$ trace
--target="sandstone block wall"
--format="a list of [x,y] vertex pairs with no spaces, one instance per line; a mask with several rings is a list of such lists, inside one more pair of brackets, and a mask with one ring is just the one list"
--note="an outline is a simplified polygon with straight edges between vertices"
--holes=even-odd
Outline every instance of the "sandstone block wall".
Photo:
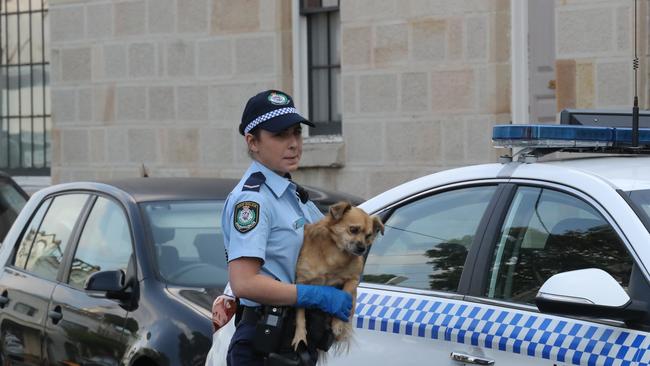
[[[53,110],[53,182],[137,176],[143,163],[155,176],[201,176],[238,177],[249,163],[243,143],[236,130],[245,99],[262,89],[277,88],[291,92],[293,83],[291,0],[50,0],[51,77]],[[341,0],[341,99],[343,114],[342,138],[305,143],[305,167],[296,176],[302,182],[368,197],[415,177],[453,167],[495,161],[499,153],[491,147],[491,129],[494,124],[510,122],[510,0]],[[583,108],[629,106],[632,100],[633,2],[622,0],[557,0],[554,30],[556,39],[558,108],[573,107]],[[646,53],[648,36],[640,38],[642,104],[646,104]],[[639,34],[647,34],[647,1],[641,1]]]

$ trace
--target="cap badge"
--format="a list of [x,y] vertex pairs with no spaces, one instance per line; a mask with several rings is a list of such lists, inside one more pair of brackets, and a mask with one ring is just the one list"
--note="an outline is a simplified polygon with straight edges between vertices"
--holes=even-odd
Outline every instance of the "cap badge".
[[267,98],[272,104],[277,105],[286,105],[290,102],[287,96],[283,94],[279,93],[272,92]]

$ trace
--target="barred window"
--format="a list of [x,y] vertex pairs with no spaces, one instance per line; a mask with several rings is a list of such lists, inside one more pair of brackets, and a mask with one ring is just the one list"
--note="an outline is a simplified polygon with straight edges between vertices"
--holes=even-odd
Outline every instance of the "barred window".
[[47,38],[47,0],[0,0],[0,169],[12,174],[21,175],[50,175],[50,138],[51,122],[49,92],[49,54],[46,50]]
[[340,54],[340,26],[339,0],[300,0],[300,13],[307,18],[308,80],[309,118],[317,127],[310,131],[310,135],[341,135],[341,77]]

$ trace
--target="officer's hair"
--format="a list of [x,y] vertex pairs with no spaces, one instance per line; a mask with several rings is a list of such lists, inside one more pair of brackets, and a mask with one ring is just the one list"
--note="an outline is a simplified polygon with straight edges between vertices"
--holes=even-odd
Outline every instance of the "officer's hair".
[[[248,133],[252,134],[254,136],[257,141],[260,138],[261,132],[260,133],[261,129],[259,128],[255,128]],[[256,160],[254,154],[251,150],[247,143],[247,151],[248,155],[252,160]]]

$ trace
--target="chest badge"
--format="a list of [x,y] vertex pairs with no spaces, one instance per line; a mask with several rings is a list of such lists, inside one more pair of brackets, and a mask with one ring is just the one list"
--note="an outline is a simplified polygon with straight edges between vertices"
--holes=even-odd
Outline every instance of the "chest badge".
[[255,202],[251,201],[244,201],[239,203],[235,206],[234,215],[234,225],[235,229],[241,233],[245,233],[251,230],[256,226],[259,221],[259,204]]
[[303,227],[305,224],[305,219],[301,217],[295,221],[294,222],[293,224],[294,230],[298,230],[298,229]]

